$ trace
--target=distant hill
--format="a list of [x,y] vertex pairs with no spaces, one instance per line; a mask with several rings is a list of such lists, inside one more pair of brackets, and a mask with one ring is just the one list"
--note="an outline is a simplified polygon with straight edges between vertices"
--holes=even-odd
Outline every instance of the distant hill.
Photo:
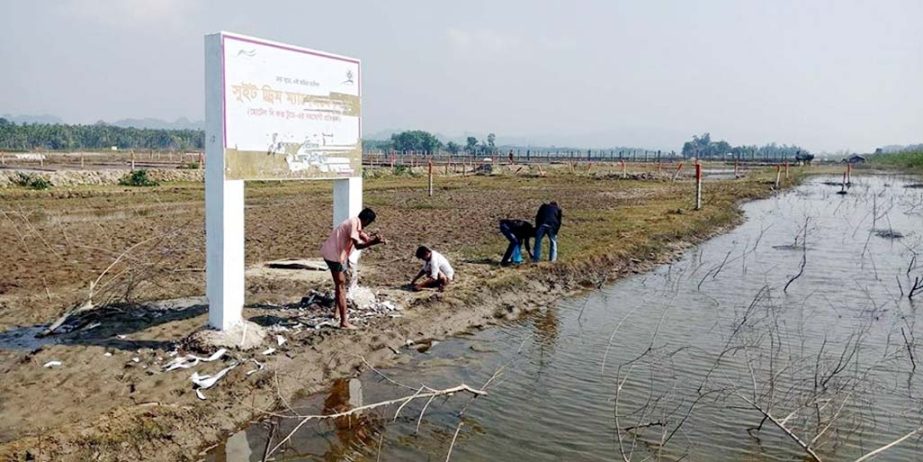
[[11,122],[18,124],[23,124],[25,123],[32,124],[36,123],[41,124],[59,124],[64,123],[62,119],[56,116],[48,114],[36,115],[23,115],[3,114],[1,117]]
[[191,121],[186,118],[182,117],[173,122],[170,122],[155,118],[127,119],[122,119],[111,123],[110,125],[121,127],[128,127],[154,129],[181,130],[181,129],[204,130],[204,121]]
[[[125,128],[158,129],[171,130],[204,130],[204,121],[191,121],[185,117],[181,117],[172,122],[154,118],[129,118],[118,120],[114,122],[99,121],[107,125]],[[65,124],[66,122],[59,117],[50,114],[34,115],[25,115],[3,114],[1,117],[9,121],[20,125],[25,124]]]
[[911,151],[923,151],[923,143],[919,144],[903,145],[890,145],[881,147],[876,149],[876,153],[895,153]]

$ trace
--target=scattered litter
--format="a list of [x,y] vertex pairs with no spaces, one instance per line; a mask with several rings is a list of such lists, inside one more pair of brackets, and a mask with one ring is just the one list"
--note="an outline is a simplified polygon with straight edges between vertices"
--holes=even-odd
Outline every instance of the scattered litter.
[[258,361],[252,358],[249,360],[251,361],[257,365],[257,369],[254,369],[247,372],[246,375],[249,376],[264,369],[264,365]]
[[199,399],[204,401],[206,398],[201,389],[196,389],[195,392],[198,398]]
[[276,350],[275,348],[271,347],[262,352],[261,354],[265,356],[265,355],[269,355],[275,352]]
[[276,339],[279,347],[280,346],[281,347],[286,341],[286,339],[280,335],[276,335]]
[[119,334],[118,336],[117,334],[117,338],[122,340],[127,339],[127,335],[125,335]]
[[44,368],[50,368],[57,367],[62,365],[62,361],[53,360],[48,362],[43,365]]
[[178,350],[174,350],[168,353],[168,357],[174,357],[178,355]]
[[112,353],[110,352],[105,352],[104,355],[106,357],[111,357],[112,355]]
[[890,239],[899,239],[904,237],[904,235],[897,231],[889,229],[881,229],[877,230],[874,230],[876,236],[883,238]]
[[249,324],[250,323],[244,323],[243,326],[243,330],[241,338],[239,345],[242,346],[246,340],[246,335]]
[[176,358],[163,366],[166,373],[167,372],[177,369],[187,369],[196,365],[200,362],[210,362],[221,358],[228,351],[224,348],[221,348],[209,357],[205,358],[199,357],[191,354]]
[[87,331],[95,328],[100,326],[102,324],[99,322],[95,322],[93,323],[92,323],[83,328],[82,330]]
[[338,323],[331,319],[329,318],[323,320],[315,322],[308,322],[307,325],[313,329],[318,330],[324,327],[329,327],[334,328],[338,327]]
[[138,363],[140,362],[140,358],[136,357],[133,357],[132,360],[133,362]]
[[206,374],[201,376],[198,372],[194,372],[190,378],[196,387],[197,396],[204,401],[205,397],[201,394],[200,390],[211,388],[231,370],[238,366],[236,362],[212,375]]
[[[304,313],[295,319],[290,319],[268,326],[267,330],[273,333],[286,333],[282,343],[277,342],[280,347],[285,339],[296,336],[306,329],[316,331],[325,328],[335,329],[339,327],[338,321],[331,313],[334,303],[333,293],[312,290],[297,303],[285,305],[278,308],[285,310],[296,310]],[[403,309],[392,301],[383,299],[380,295],[365,287],[352,287],[348,296],[350,320],[357,324],[365,324],[375,318],[394,318],[401,317],[399,313]]]

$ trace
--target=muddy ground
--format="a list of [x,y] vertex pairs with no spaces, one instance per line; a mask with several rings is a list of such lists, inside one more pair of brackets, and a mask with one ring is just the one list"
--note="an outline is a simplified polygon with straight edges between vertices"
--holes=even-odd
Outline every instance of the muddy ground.
[[[88,303],[103,307],[93,326],[54,337],[54,344],[29,344],[33,330],[22,330],[21,348],[0,350],[0,454],[16,460],[78,460],[195,460],[204,448],[261,413],[274,409],[297,394],[312,392],[331,379],[352,374],[366,362],[380,366],[400,361],[407,341],[443,336],[515,317],[523,311],[540,308],[561,297],[670,258],[687,245],[703,239],[740,219],[738,202],[771,194],[768,172],[737,180],[710,181],[705,188],[703,211],[691,211],[693,183],[686,181],[620,179],[618,174],[601,171],[506,173],[490,176],[439,176],[433,198],[426,196],[426,177],[375,175],[365,181],[365,201],[380,217],[372,228],[390,241],[362,255],[362,283],[406,307],[400,316],[369,319],[362,331],[344,332],[328,329],[282,332],[288,341],[270,356],[239,352],[195,370],[212,373],[236,360],[258,359],[266,369],[248,376],[249,366],[235,368],[202,402],[193,392],[187,371],[162,372],[173,351],[183,352],[181,341],[207,321],[202,298],[191,298],[172,306],[147,304],[152,300],[201,297],[204,292],[204,212],[202,184],[173,183],[151,188],[91,186],[35,191],[9,189],[0,192],[0,331],[47,324],[71,307]],[[248,183],[246,199],[246,260],[255,269],[268,260],[315,257],[331,226],[332,191],[329,183],[317,182]],[[541,201],[556,200],[564,209],[565,222],[559,240],[560,262],[499,269],[498,263],[506,242],[496,229],[499,218],[532,218]],[[311,290],[331,287],[324,277],[248,277],[246,318],[265,326],[286,325],[306,314],[292,304]],[[424,243],[448,255],[456,267],[458,282],[448,292],[411,294],[402,288],[419,269],[412,250]],[[61,366],[44,368],[49,361],[61,361]]]

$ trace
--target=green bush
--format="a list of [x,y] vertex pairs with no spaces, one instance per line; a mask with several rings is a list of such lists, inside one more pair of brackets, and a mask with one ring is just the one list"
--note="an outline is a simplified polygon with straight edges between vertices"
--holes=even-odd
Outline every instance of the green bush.
[[406,175],[409,176],[414,176],[414,173],[410,166],[404,165],[395,165],[393,169],[393,174],[396,176]]
[[892,167],[902,169],[912,169],[919,170],[923,169],[923,151],[910,151],[906,152],[882,154],[878,154],[868,157],[870,163],[877,166]]
[[17,174],[12,181],[19,186],[37,190],[43,190],[52,187],[52,183],[48,180],[38,175],[21,172],[17,172]]
[[119,184],[124,186],[141,187],[158,186],[157,182],[149,178],[147,170],[141,169],[137,170],[134,170],[119,180]]

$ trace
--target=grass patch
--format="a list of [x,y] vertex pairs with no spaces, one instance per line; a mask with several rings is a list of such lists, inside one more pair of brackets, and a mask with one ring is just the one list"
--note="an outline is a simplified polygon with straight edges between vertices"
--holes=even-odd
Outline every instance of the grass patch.
[[923,151],[912,151],[907,152],[884,154],[878,154],[869,156],[868,160],[871,165],[880,167],[906,170],[923,171]]
[[119,184],[123,186],[140,187],[147,187],[158,186],[159,183],[149,178],[147,170],[141,169],[137,170],[133,170],[125,176],[119,180]]
[[34,190],[44,190],[52,187],[52,183],[47,179],[38,175],[32,174],[31,173],[17,172],[16,176],[12,180],[14,184]]

